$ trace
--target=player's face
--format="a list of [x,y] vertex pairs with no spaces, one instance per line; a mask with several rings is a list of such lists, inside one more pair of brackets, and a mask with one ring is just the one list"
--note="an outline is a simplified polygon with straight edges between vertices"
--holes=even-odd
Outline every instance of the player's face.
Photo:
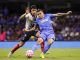
[[44,16],[44,15],[43,11],[39,11],[38,13],[37,11],[37,17],[39,18],[43,18]]
[[34,15],[35,13],[36,15],[37,9],[31,9],[31,13]]

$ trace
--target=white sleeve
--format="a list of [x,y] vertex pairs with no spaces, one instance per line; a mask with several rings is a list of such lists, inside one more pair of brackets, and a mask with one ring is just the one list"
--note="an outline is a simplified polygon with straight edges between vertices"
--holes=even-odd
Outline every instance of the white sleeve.
[[28,15],[27,13],[25,17],[31,19],[29,20],[33,20],[33,18],[31,14],[29,12]]

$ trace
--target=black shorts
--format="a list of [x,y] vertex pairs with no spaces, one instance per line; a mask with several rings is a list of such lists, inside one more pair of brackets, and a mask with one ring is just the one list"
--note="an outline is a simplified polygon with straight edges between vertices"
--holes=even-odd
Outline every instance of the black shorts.
[[33,30],[31,31],[24,32],[24,33],[19,40],[23,42],[25,42],[29,40],[31,36],[36,36],[36,34],[38,31]]

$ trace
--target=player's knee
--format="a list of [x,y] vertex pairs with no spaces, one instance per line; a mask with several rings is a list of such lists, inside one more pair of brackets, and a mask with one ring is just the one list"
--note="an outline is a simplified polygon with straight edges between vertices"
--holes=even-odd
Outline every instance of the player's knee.
[[48,44],[51,44],[55,41],[53,39],[49,39],[48,42]]
[[20,42],[19,45],[19,47],[22,47],[25,43],[24,42]]
[[36,37],[39,37],[40,36],[40,32],[39,31],[36,33]]
[[43,41],[43,39],[42,38],[38,38],[37,42],[39,43],[37,44],[41,44]]

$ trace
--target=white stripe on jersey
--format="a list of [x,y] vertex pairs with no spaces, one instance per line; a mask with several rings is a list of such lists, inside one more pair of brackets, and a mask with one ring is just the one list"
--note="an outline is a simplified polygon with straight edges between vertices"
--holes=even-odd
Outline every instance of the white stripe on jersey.
[[33,18],[31,14],[32,13],[29,13],[25,15],[26,19],[27,17],[31,20],[33,20]]
[[29,13],[25,15],[26,20],[25,29],[28,30],[29,30],[30,24],[31,26],[31,21],[33,21],[33,17],[32,17],[31,13]]

